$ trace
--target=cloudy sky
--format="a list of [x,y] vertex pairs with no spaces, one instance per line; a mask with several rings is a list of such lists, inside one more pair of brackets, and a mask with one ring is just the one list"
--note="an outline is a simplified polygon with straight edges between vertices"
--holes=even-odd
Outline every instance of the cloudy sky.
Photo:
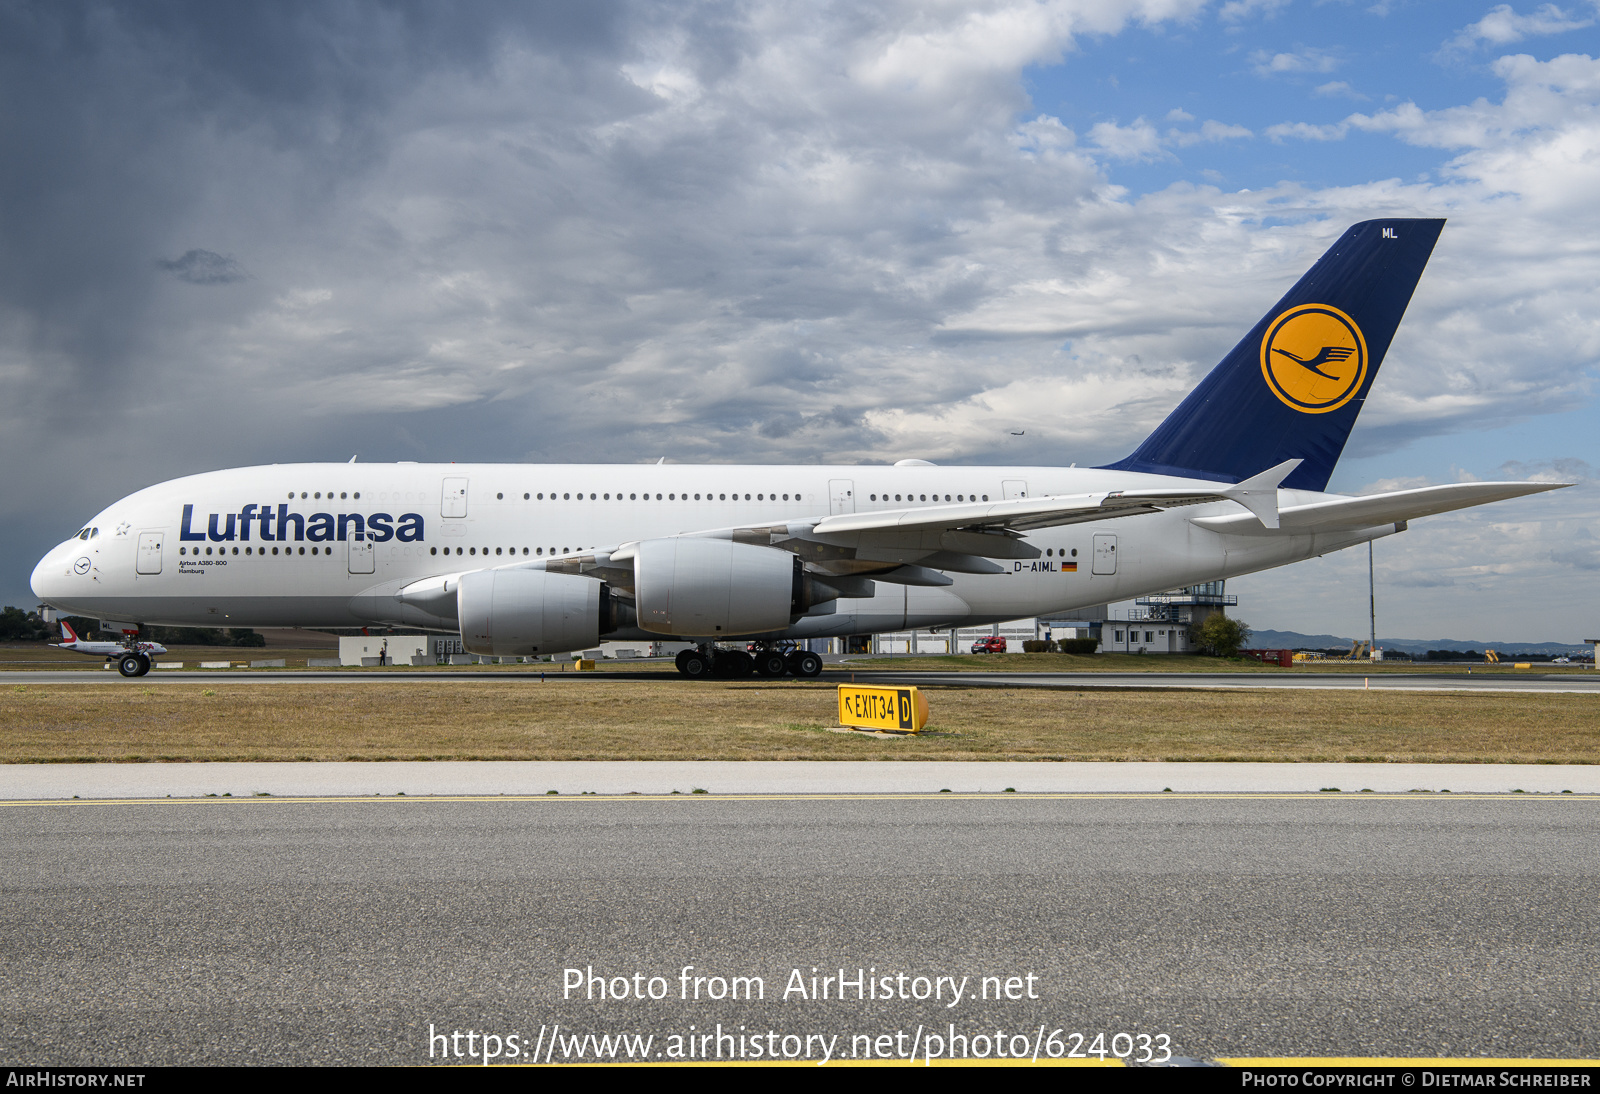
[[[1600,558],[1600,416],[1594,400],[1600,333],[1600,22],[1595,6],[1438,4],[1427,0],[1090,0],[856,5],[523,3],[32,4],[0,3],[0,526],[0,596],[30,606],[27,576],[38,555],[115,497],[168,477],[241,464],[325,460],[591,461],[1101,463],[1124,457],[1348,223],[1378,215],[1451,218],[1331,487],[1350,493],[1471,478],[1578,481],[1567,490],[1424,522],[1377,545],[1381,633],[1533,640],[1594,638]],[[1235,581],[1243,618],[1259,627],[1365,634],[1365,551]]]

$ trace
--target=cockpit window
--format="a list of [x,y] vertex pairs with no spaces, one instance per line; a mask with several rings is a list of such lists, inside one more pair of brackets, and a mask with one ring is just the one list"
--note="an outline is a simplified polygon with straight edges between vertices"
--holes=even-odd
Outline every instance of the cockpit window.
[[90,529],[86,527],[79,532],[74,538],[82,540],[88,540],[90,533]]
[[91,528],[90,537],[91,539],[96,537],[99,535],[99,531],[98,527]]

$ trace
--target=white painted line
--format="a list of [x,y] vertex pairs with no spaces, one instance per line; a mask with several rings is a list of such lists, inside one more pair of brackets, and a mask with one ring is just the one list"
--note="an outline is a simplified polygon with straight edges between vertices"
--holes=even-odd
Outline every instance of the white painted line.
[[233,796],[419,796],[579,794],[667,794],[703,788],[713,794],[787,794],[997,792],[1013,787],[1018,793],[1314,792],[1333,787],[1346,792],[1450,791],[1456,793],[1600,793],[1600,765],[1089,762],[721,761],[444,761],[416,762],[61,764],[0,764],[0,800]]

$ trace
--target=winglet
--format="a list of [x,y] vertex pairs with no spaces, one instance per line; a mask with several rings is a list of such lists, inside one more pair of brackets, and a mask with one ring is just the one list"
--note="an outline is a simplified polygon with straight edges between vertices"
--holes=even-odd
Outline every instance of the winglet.
[[1224,490],[1218,492],[1242,505],[1256,516],[1264,527],[1275,529],[1279,527],[1278,487],[1303,461],[1299,459],[1290,459]]

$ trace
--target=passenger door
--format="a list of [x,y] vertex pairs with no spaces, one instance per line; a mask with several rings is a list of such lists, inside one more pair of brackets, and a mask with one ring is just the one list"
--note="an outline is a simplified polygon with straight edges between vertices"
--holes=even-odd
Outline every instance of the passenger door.
[[441,517],[448,519],[458,519],[467,517],[468,489],[468,478],[461,477],[443,479],[441,507]]
[[162,546],[165,536],[160,532],[146,532],[139,535],[136,568],[136,573],[142,575],[159,575],[162,571]]
[[853,495],[853,480],[830,480],[830,515],[851,514],[856,513],[856,507]]
[[373,574],[375,566],[375,548],[373,542],[360,533],[352,526],[348,532],[347,541],[348,572],[352,574]]
[[1117,571],[1117,536],[1113,534],[1095,534],[1093,538],[1093,558],[1092,573],[1096,575],[1115,575]]

